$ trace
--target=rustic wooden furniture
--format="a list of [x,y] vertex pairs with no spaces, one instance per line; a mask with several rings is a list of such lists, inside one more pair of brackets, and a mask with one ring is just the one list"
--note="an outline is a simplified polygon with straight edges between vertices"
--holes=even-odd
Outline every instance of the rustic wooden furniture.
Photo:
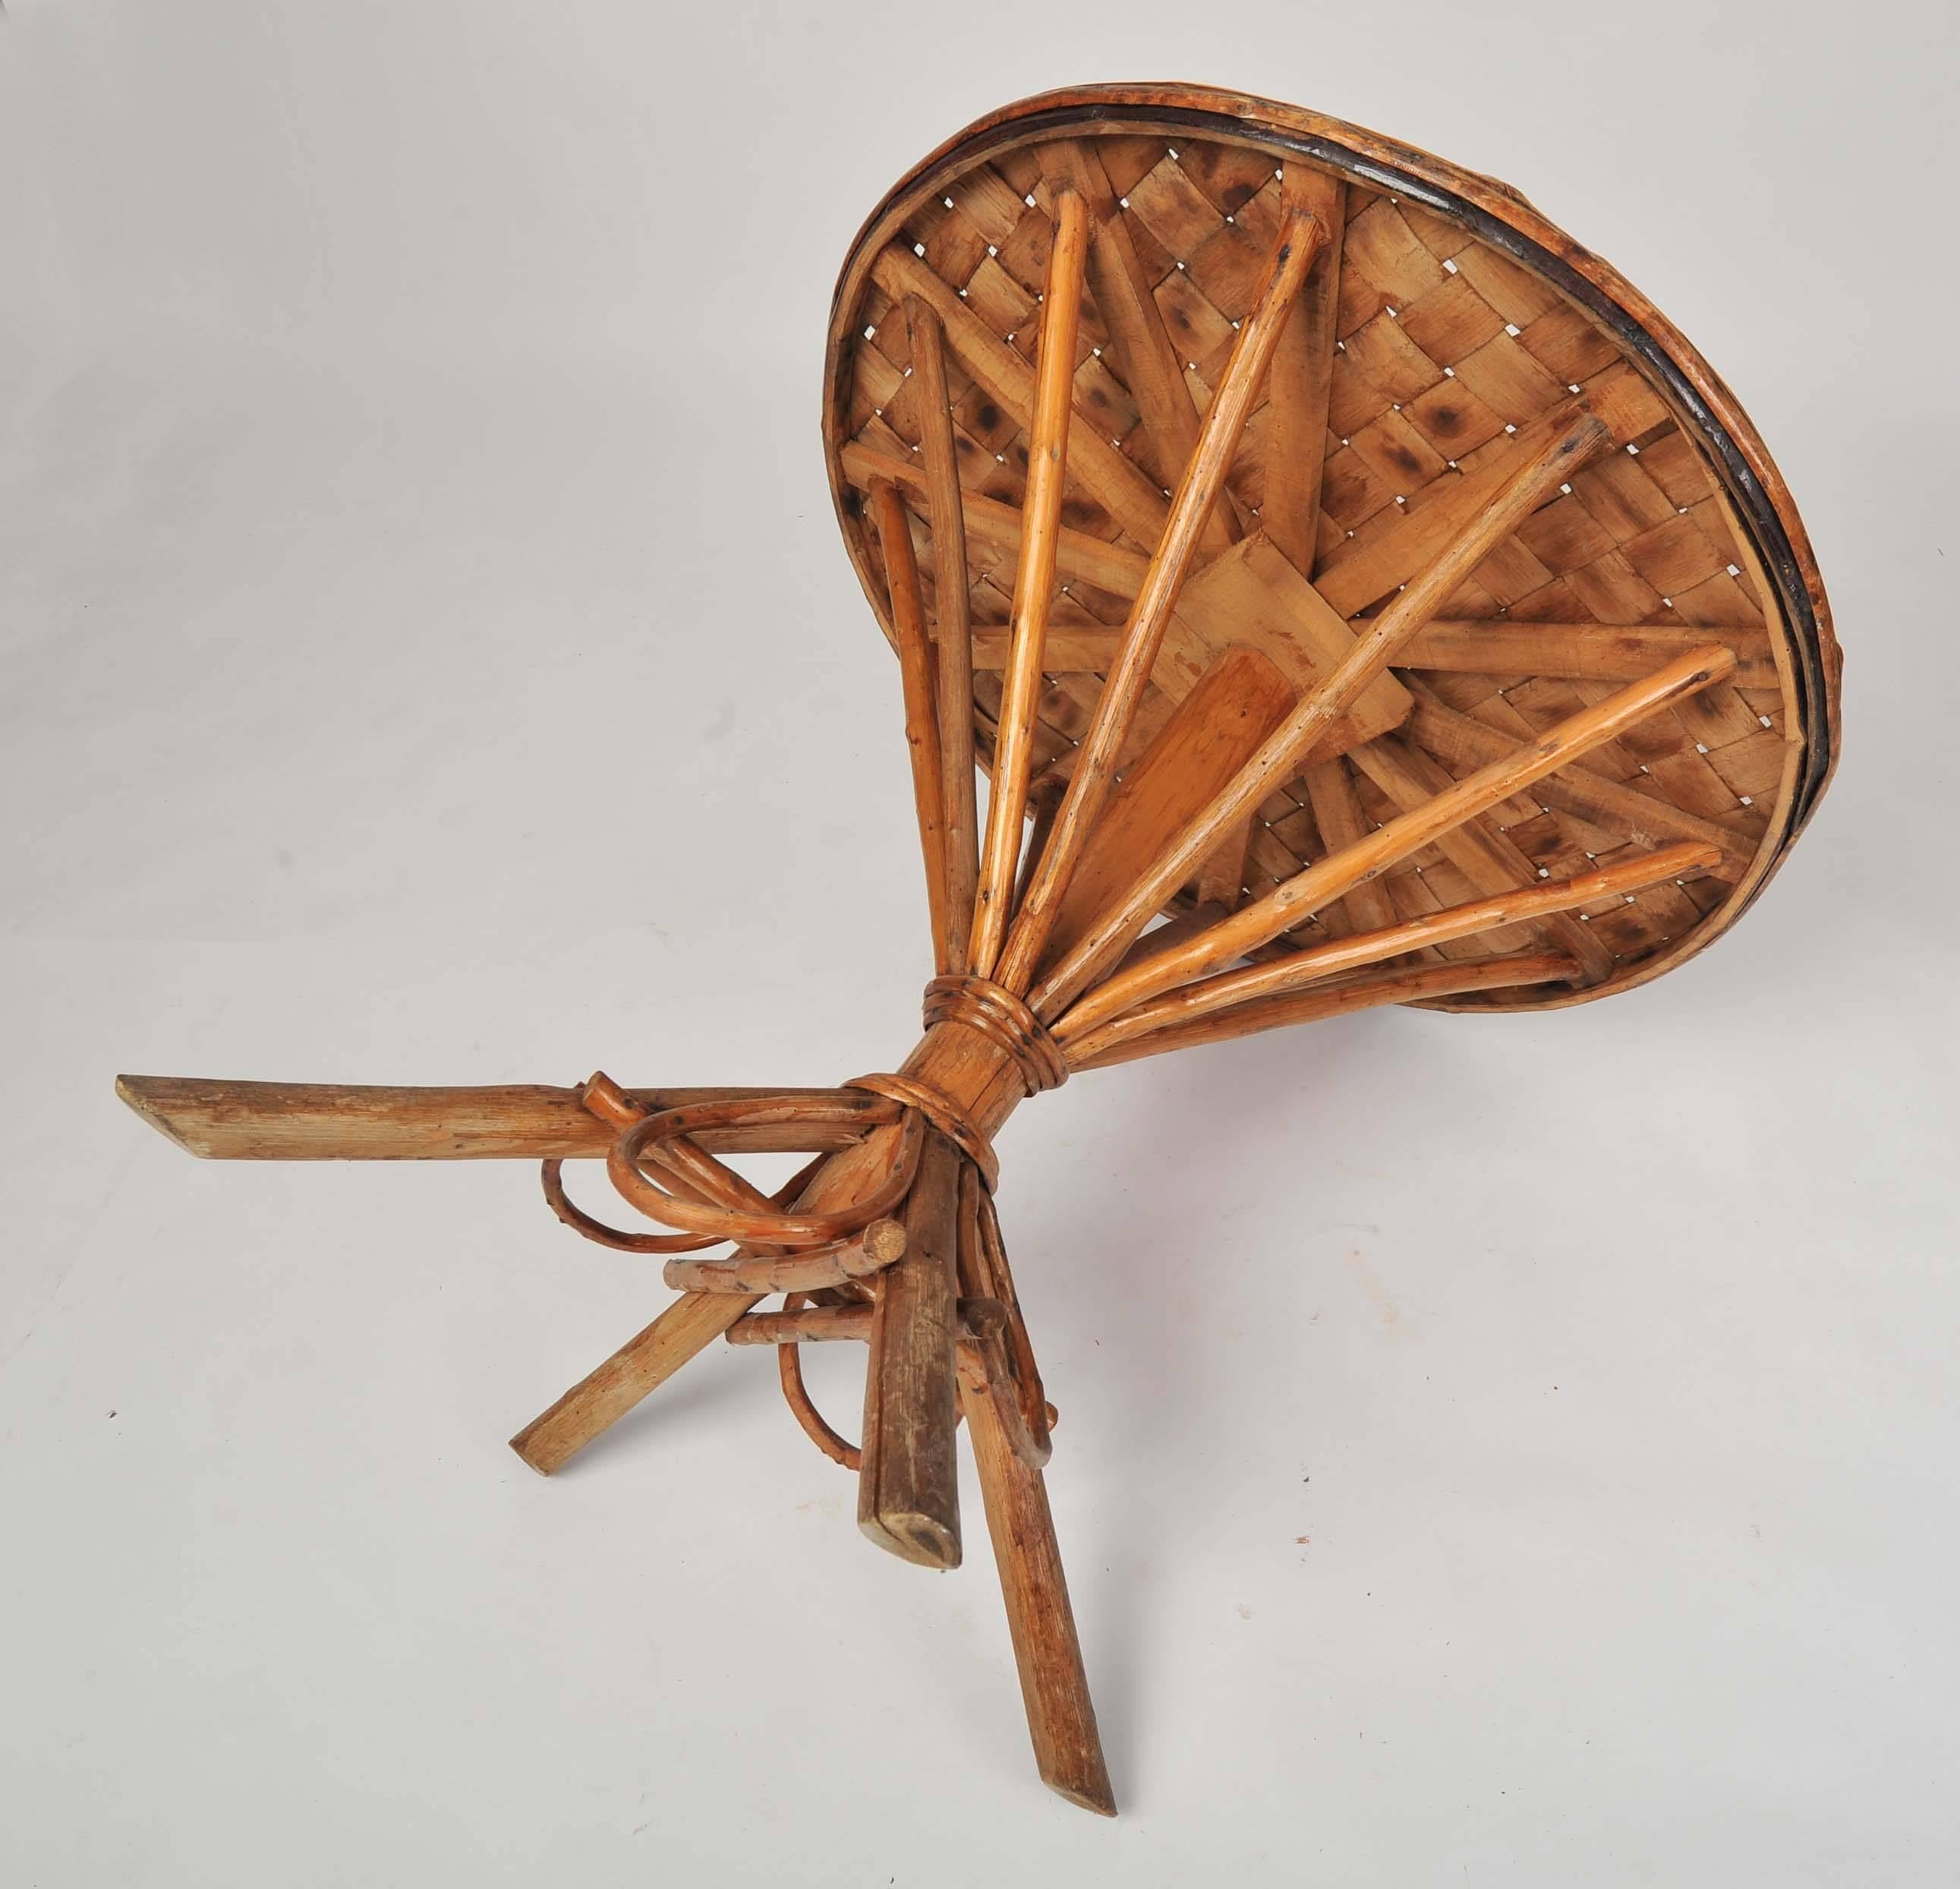
[[[1042,1480],[1052,1423],[995,1217],[994,1136],[1020,1102],[1087,1069],[1391,1002],[1478,1012],[1572,1005],[1650,981],[1726,930],[1761,890],[1818,800],[1837,748],[1838,657],[1818,573],[1785,486],[1735,399],[1657,309],[1506,186],[1360,129],[1278,104],[1181,86],[1114,86],[1047,94],[984,119],[917,166],[872,213],[844,264],[829,333],[824,441],[845,545],[898,663],[931,921],[924,1037],[898,1067],[824,1091],[624,1089],[602,1075],[575,1088],[351,1089],[124,1077],[125,1099],[194,1154],[226,1158],[537,1158],[558,1217],[606,1246],[663,1256],[677,1301],[514,1439],[523,1460],[548,1474],[715,1338],[773,1347],[798,1422],[858,1479],[860,1526],[895,1555],[942,1569],[960,1560],[955,1427],[971,1438],[1041,1776],[1076,1803],[1113,1810]],[[803,1392],[798,1346],[842,1339],[869,1346],[861,1441],[845,1441]],[[560,1164],[603,1158],[616,1190],[660,1231],[612,1228],[571,1201]],[[813,1159],[768,1198],[720,1157],[791,1148]]]

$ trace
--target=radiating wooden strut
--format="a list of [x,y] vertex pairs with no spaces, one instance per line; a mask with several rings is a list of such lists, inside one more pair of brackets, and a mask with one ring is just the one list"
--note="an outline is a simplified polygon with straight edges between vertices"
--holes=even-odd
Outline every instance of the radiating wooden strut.
[[[963,1563],[956,1432],[969,1438],[1039,1775],[1071,1803],[1115,1812],[1045,1480],[1055,1426],[1001,1233],[996,1136],[1020,1104],[1079,1072],[1391,1004],[1488,1005],[1598,992],[1623,976],[1628,913],[1685,910],[1760,883],[1755,795],[1722,805],[1699,759],[1720,742],[1762,780],[1792,665],[1787,638],[1747,602],[1768,580],[1739,535],[1719,578],[1691,539],[1714,531],[1640,363],[1608,349],[1528,271],[1422,206],[1352,186],[1325,163],[1231,142],[1148,149],[1090,116],[1009,145],[867,231],[835,332],[850,348],[829,428],[846,534],[896,651],[932,943],[920,1040],[900,1063],[829,1089],[625,1088],[600,1074],[575,1087],[354,1088],[120,1077],[123,1099],[189,1152],[214,1159],[538,1159],[550,1211],[607,1250],[657,1262],[678,1296],[647,1327],[511,1439],[526,1463],[549,1476],[714,1340],[775,1352],[785,1401],[820,1451],[857,1475],[860,1529],[895,1556],[941,1570]],[[860,1441],[834,1429],[803,1383],[800,1346],[841,1341],[867,1348]],[[634,1224],[602,1220],[565,1162],[599,1161]],[[810,1158],[772,1196],[726,1162],[752,1152]]]

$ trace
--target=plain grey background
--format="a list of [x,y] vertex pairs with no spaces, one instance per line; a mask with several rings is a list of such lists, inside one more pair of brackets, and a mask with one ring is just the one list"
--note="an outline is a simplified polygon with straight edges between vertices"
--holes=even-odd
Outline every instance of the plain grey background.
[[[0,1878],[14,1884],[1157,1883],[1948,1884],[1956,1876],[1955,904],[1951,870],[1953,15],[1935,7],[1298,5],[751,8],[448,0],[12,0],[0,32],[0,531],[6,1190],[0,1323]],[[816,434],[823,314],[848,238],[888,182],[969,117],[1049,84],[1110,77],[1188,77],[1309,103],[1502,176],[1621,267],[1681,323],[1748,405],[1804,508],[1848,649],[1845,765],[1804,844],[1737,932],[1650,989],[1530,1021],[1383,1012],[1078,1080],[1006,1132],[1002,1207],[1061,1426],[1052,1485],[1123,1818],[1084,1817],[1035,1782],[984,1536],[960,1574],[931,1579],[858,1538],[851,1483],[794,1432],[765,1359],[714,1352],[555,1483],[531,1476],[502,1441],[664,1302],[650,1266],[573,1239],[516,1166],[231,1167],[190,1163],[114,1104],[116,1069],[332,1080],[826,1082],[903,1053],[926,964],[896,677],[835,537]],[[813,1365],[848,1426],[856,1361]]]

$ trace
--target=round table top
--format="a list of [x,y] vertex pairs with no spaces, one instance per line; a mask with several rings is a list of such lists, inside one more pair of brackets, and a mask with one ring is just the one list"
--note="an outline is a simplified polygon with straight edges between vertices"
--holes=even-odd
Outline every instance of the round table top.
[[1566,878],[1683,839],[1720,848],[1707,872],[1441,947],[1446,957],[1554,943],[1587,964],[1588,980],[1431,999],[1446,1009],[1541,1008],[1586,1000],[1652,979],[1710,942],[1748,906],[1800,830],[1829,779],[1838,742],[1839,657],[1819,575],[1789,492],[1754,428],[1720,379],[1653,304],[1503,184],[1335,119],[1241,94],[1176,85],[1115,85],[1045,94],[983,118],[914,167],[866,221],[843,266],[832,310],[822,426],[844,540],[886,637],[893,636],[884,569],[863,494],[889,479],[906,499],[931,618],[935,571],[903,301],[932,307],[943,328],[963,517],[979,758],[990,761],[1014,585],[1041,292],[1058,180],[1083,195],[1093,222],[1034,766],[1064,769],[1084,727],[1211,391],[1262,284],[1284,205],[1305,202],[1337,236],[1303,292],[1281,410],[1277,365],[1255,399],[1206,539],[1181,594],[1126,753],[1148,741],[1221,648],[1250,643],[1303,689],[1427,562],[1491,479],[1577,396],[1611,418],[1614,444],[1491,552],[1313,753],[1319,798],[1299,779],[1258,810],[1239,897],[1256,898],[1332,849],[1335,806],[1369,830],[1698,644],[1733,648],[1733,675],[1624,732],[1277,940],[1294,949],[1548,878]]

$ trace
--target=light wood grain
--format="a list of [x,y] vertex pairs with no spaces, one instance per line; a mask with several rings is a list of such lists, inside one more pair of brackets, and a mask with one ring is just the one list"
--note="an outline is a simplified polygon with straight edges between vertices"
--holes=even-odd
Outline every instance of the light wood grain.
[[1011,645],[998,724],[988,820],[979,862],[974,922],[966,959],[978,975],[991,976],[1002,948],[1017,882],[1030,776],[1036,700],[1042,684],[1046,627],[1055,586],[1055,543],[1066,483],[1071,396],[1087,239],[1087,210],[1080,196],[1065,192],[1058,197],[1041,318],[1028,483],[1015,585]]

